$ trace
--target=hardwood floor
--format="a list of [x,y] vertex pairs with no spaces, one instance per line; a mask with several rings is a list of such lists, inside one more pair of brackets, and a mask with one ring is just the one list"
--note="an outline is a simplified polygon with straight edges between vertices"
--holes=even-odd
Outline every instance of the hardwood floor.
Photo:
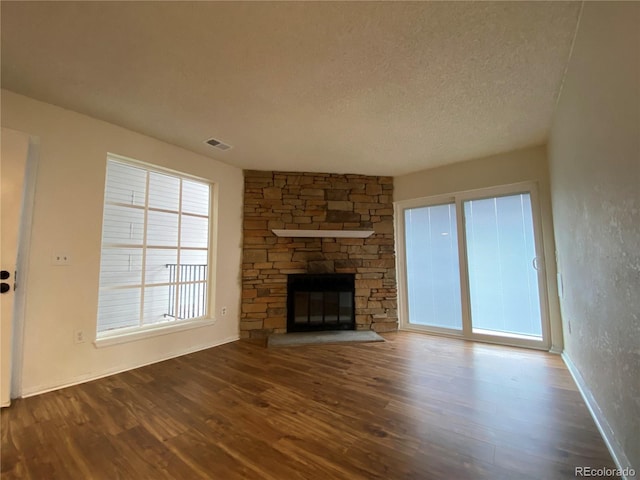
[[18,400],[1,414],[1,478],[62,479],[288,479],[574,479],[574,466],[615,467],[607,450],[569,374],[558,356],[534,351],[480,344],[410,333],[385,334],[385,343],[310,346],[267,349],[255,344],[237,342],[36,397]]

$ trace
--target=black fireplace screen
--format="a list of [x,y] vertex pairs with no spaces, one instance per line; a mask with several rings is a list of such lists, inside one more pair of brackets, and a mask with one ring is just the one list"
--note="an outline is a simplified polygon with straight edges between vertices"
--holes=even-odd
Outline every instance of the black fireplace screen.
[[355,274],[290,274],[288,278],[287,319],[287,332],[333,330],[353,330],[355,326],[355,311],[354,307],[355,281]]

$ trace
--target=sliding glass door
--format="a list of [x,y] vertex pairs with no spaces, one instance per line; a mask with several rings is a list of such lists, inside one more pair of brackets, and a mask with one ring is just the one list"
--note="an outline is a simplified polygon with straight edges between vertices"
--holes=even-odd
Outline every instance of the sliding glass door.
[[403,243],[401,284],[403,288],[401,320],[403,328],[424,330],[461,336],[467,338],[544,348],[548,346],[544,268],[541,239],[538,231],[537,206],[534,186],[529,184],[486,191],[458,194],[446,199],[438,198],[400,207]]
[[405,210],[406,246],[406,265],[410,322],[414,324],[456,330],[462,330],[461,292],[460,285],[456,212],[455,204],[445,204]]
[[523,193],[501,197],[464,201],[465,228],[471,319],[474,333],[483,333],[505,335],[521,335],[542,338],[542,326],[534,233],[530,193]]

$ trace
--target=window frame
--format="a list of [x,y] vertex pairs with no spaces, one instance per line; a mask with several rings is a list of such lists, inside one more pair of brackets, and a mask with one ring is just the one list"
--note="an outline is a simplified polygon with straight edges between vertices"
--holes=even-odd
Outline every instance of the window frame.
[[[217,242],[215,240],[217,213],[217,186],[215,182],[201,177],[112,153],[107,151],[105,164],[104,197],[102,204],[100,248],[100,275],[102,271],[102,259],[105,246],[103,241],[104,229],[104,218],[107,204],[107,174],[110,161],[144,170],[147,175],[147,188],[144,206],[134,208],[144,211],[144,235],[142,243],[143,252],[148,248],[146,236],[148,217],[148,211],[164,211],[156,208],[150,210],[148,204],[148,173],[154,173],[170,176],[174,178],[205,184],[209,187],[207,257],[207,274],[205,282],[206,301],[204,305],[205,309],[205,315],[199,317],[155,323],[146,325],[142,324],[143,319],[141,310],[140,324],[135,326],[117,328],[100,332],[98,330],[99,301],[96,305],[95,327],[96,326],[94,343],[95,347],[101,347],[134,341],[145,338],[168,334],[215,324],[215,299],[213,293],[215,289],[215,263]],[[155,286],[147,283],[144,263],[141,272],[141,283],[131,288],[136,288],[142,291],[148,286]],[[99,275],[98,282],[98,293],[103,288]],[[181,210],[176,212],[181,220],[183,214]],[[109,205],[121,205],[116,202],[110,202]],[[175,287],[185,283],[176,283]],[[177,250],[181,247],[178,241]],[[140,305],[144,304],[143,296]],[[126,250],[127,245],[121,247]],[[146,255],[143,253],[143,262]]]

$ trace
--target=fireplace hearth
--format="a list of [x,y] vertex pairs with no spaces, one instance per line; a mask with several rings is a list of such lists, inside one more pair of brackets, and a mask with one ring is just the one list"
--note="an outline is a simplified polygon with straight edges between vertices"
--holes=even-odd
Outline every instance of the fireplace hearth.
[[355,330],[355,274],[335,274],[329,273],[327,274],[288,274],[287,303],[287,332],[300,332],[338,330]]

